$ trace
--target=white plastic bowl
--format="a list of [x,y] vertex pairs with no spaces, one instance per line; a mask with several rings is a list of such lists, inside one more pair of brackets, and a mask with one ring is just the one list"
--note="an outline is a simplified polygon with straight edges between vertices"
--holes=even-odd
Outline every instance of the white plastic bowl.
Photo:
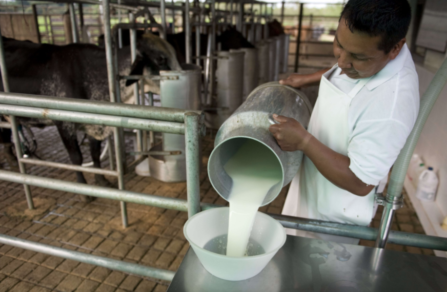
[[286,240],[286,235],[285,230],[281,224],[269,216],[259,212],[257,212],[252,232],[250,238],[260,244],[265,253],[257,255],[245,257],[229,257],[204,249],[204,246],[213,239],[228,234],[229,207],[220,207],[201,212],[188,219],[184,227],[184,234],[202,264],[207,271],[218,278],[233,281],[245,280],[259,274],[277,252],[284,244]]

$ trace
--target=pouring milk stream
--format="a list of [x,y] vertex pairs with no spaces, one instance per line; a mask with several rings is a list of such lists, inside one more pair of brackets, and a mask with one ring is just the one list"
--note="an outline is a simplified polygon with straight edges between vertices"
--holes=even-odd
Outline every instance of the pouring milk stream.
[[281,182],[282,178],[282,169],[277,157],[270,149],[261,143],[251,139],[248,139],[229,160],[224,166],[225,171],[232,178],[233,184],[229,198],[230,208],[229,225],[227,247],[227,256],[234,257],[243,257],[246,252],[249,239],[257,211],[271,187]]

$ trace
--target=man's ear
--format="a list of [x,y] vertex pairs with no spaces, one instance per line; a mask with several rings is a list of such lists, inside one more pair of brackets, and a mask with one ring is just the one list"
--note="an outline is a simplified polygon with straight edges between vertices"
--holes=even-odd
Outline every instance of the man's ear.
[[[132,64],[131,67],[131,71],[129,75],[143,75],[145,64],[145,59],[143,56],[139,55],[138,54],[135,60]],[[136,82],[138,82],[139,81],[134,79],[132,80],[127,80],[126,82],[126,86],[128,86],[133,84]]]
[[393,47],[389,54],[389,59],[392,60],[396,58],[400,52],[402,48],[405,44],[406,42],[406,38],[403,38]]

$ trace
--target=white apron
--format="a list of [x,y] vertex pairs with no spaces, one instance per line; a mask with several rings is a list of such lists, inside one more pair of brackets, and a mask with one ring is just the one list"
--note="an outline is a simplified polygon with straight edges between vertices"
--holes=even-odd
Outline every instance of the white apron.
[[[320,173],[310,159],[304,156],[300,170],[292,181],[285,203],[282,214],[292,216],[359,225],[368,225],[373,217],[374,195],[374,190],[365,197],[359,197],[334,185]],[[309,123],[308,131],[318,140],[333,150],[346,156],[349,143],[348,113],[351,101],[371,78],[360,79],[348,95],[334,85],[323,75],[321,80],[318,98]],[[303,236],[350,244],[358,244],[358,239],[308,232],[291,229],[287,229],[287,233],[291,235]],[[334,71],[335,67],[324,75],[330,76]]]

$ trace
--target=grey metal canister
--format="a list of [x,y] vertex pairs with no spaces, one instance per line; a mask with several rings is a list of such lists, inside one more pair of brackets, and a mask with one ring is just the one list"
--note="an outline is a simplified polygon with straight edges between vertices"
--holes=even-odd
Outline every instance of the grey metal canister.
[[283,47],[282,45],[283,50],[282,57],[283,59],[281,63],[282,66],[280,70],[281,73],[285,73],[288,72],[288,67],[289,53],[290,39],[290,35],[286,34],[284,34],[283,36],[282,34],[283,42]]
[[[201,108],[200,95],[201,70],[198,66],[190,64],[182,64],[182,71],[160,71],[161,80],[160,83],[160,92],[161,106],[184,109],[198,110]],[[163,139],[162,144],[158,144],[151,148],[151,151],[180,151],[180,155],[170,155],[166,156],[156,155],[149,155],[149,166],[151,176],[159,180],[166,182],[177,182],[186,180],[185,142],[184,135],[163,133]]]
[[242,104],[243,98],[243,87],[244,65],[244,51],[238,50],[231,50],[229,51],[222,51],[218,52],[218,57],[216,75],[216,104],[215,102],[216,111],[212,112],[210,111],[206,112],[206,124],[208,128],[218,129],[227,118]]
[[279,65],[278,63],[279,59],[277,57],[277,36],[273,38],[269,39],[269,60],[268,58],[269,64],[269,74],[268,81],[276,81],[275,78],[276,73]]
[[239,149],[248,139],[252,139],[266,146],[277,156],[282,168],[282,181],[270,189],[264,200],[262,205],[266,205],[276,198],[283,187],[289,184],[298,171],[303,155],[301,151],[290,152],[282,151],[275,139],[271,134],[268,129],[271,124],[272,113],[296,119],[306,128],[312,111],[312,107],[307,98],[301,91],[280,84],[276,82],[271,82],[259,86],[252,92],[246,100],[231,116],[220,128],[215,139],[215,147],[210,156],[208,163],[208,172],[211,183],[220,196],[227,200],[230,194],[232,186],[232,180],[224,169],[225,164]]
[[254,48],[243,48],[239,50],[245,52],[244,59],[244,65],[243,88],[243,100],[245,100],[254,88],[255,89],[258,85],[259,77],[258,54],[258,49]]
[[258,55],[259,75],[259,81],[258,85],[263,84],[269,81],[269,41],[264,40],[257,43],[256,47],[258,48]]

